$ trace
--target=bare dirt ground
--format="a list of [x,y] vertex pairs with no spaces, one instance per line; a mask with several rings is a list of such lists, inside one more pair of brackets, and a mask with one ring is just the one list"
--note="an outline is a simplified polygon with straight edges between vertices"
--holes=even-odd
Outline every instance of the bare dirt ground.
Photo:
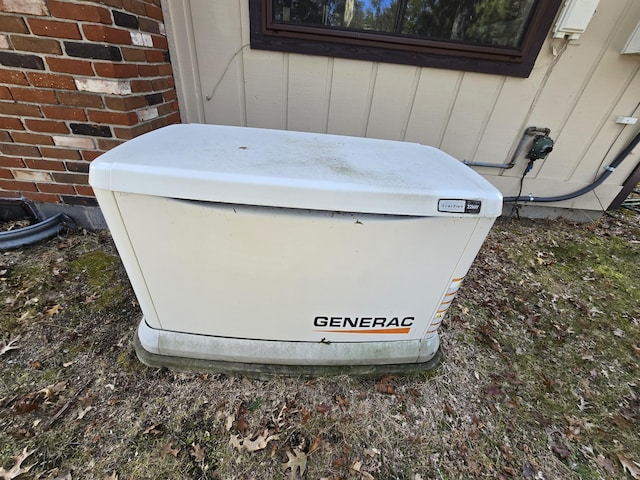
[[309,379],[278,377],[262,380],[204,372],[178,372],[144,367],[136,358],[131,341],[141,314],[108,233],[71,232],[39,245],[0,253],[0,479],[268,479],[291,478],[326,479],[457,479],[464,478],[587,479],[640,478],[640,215],[620,212],[588,225],[559,221],[499,220],[476,260],[441,331],[444,360],[435,370],[418,374],[365,378],[343,376]]

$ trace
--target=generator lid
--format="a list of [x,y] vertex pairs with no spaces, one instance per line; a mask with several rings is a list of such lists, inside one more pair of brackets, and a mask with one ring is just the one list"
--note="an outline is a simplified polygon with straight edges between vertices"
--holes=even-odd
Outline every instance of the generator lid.
[[477,216],[498,217],[502,210],[502,197],[499,191],[478,174],[454,158],[435,148],[412,143],[364,138],[240,127],[193,124],[181,124],[161,128],[131,140],[107,152],[91,163],[89,184],[98,189],[192,200],[290,208],[384,214],[428,216]]

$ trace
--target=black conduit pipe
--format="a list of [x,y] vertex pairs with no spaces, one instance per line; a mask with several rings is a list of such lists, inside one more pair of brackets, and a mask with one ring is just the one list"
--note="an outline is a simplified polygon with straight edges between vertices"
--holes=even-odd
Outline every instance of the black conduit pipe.
[[24,246],[31,245],[49,238],[55,235],[66,227],[75,227],[75,221],[65,214],[59,213],[59,214],[33,225],[10,231],[0,232],[0,251],[19,248]]
[[547,197],[536,197],[532,195],[513,197],[504,197],[502,201],[506,203],[521,202],[539,202],[543,203],[564,201],[578,197],[593,190],[603,183],[627,157],[630,153],[640,142],[640,132],[638,132],[628,145],[620,152],[609,166],[605,167],[605,171],[591,184],[586,186],[579,190],[562,195]]

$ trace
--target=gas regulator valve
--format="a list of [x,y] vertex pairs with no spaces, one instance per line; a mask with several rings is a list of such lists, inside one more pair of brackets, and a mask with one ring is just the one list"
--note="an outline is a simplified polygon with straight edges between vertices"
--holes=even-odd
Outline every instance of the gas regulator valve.
[[553,150],[554,144],[554,140],[547,135],[536,135],[533,140],[532,146],[528,152],[524,157],[533,161],[540,159],[545,159],[549,153]]

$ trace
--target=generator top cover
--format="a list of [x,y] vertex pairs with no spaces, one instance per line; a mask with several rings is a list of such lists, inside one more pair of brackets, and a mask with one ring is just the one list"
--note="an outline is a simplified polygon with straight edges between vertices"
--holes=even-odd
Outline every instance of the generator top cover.
[[92,163],[91,184],[94,188],[131,193],[202,201],[290,208],[399,215],[432,216],[467,216],[498,217],[502,210],[502,197],[499,191],[474,171],[449,155],[435,148],[418,144],[384,140],[251,128],[194,124],[182,124],[165,127],[129,141],[111,150]]

